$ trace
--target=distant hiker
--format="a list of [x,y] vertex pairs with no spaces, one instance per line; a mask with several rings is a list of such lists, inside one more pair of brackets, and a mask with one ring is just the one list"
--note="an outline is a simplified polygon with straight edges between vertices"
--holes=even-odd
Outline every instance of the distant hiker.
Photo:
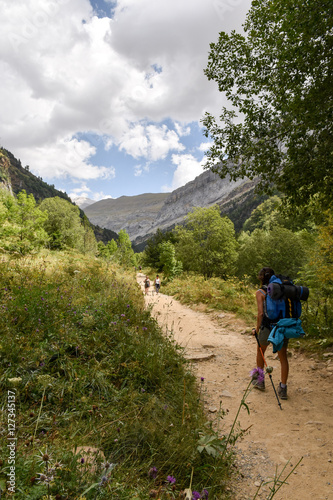
[[141,265],[140,267],[139,265],[139,271],[143,270],[142,269]]
[[158,294],[160,289],[160,284],[161,284],[160,280],[159,275],[157,275],[154,282],[155,286],[156,293]]
[[[266,267],[261,269],[258,275],[258,278],[261,284],[260,289],[256,291],[257,311],[257,327],[252,329],[252,335],[258,334],[259,341],[263,355],[269,345],[268,338],[273,327],[274,326],[266,315],[264,309],[267,292],[267,287],[271,278],[275,274],[272,268]],[[281,364],[281,381],[278,388],[278,393],[281,399],[287,399],[287,382],[289,370],[289,366],[287,354],[288,339],[284,338],[282,347],[278,352],[279,359]],[[257,368],[264,369],[264,359],[257,344],[257,354],[256,358]],[[265,390],[264,373],[263,376],[253,381],[254,387],[260,390]]]
[[145,293],[147,295],[149,290],[150,284],[150,280],[148,276],[147,275],[144,281]]

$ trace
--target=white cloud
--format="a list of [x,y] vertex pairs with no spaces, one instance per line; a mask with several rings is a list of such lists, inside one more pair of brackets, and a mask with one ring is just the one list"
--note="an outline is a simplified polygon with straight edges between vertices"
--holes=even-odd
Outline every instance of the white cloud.
[[110,195],[104,194],[104,192],[102,191],[98,192],[94,192],[91,197],[94,201],[98,201],[106,199],[110,199],[114,198]]
[[205,142],[203,143],[202,143],[196,148],[200,151],[204,153],[208,151],[208,150],[213,144],[213,142]]
[[94,192],[92,193],[90,189],[85,189],[75,188],[77,189],[72,189],[72,190],[68,195],[74,202],[81,201],[84,199],[88,199],[96,201],[99,201],[105,199],[114,198],[110,195],[104,194],[104,192],[103,191],[99,192]]
[[138,164],[139,165],[135,165],[134,170],[134,176],[137,177],[141,176],[143,172],[143,170],[142,165]]
[[21,154],[25,159],[27,164],[32,165],[37,174],[44,178],[57,178],[70,177],[74,179],[83,179],[88,180],[100,178],[107,179],[115,178],[115,171],[114,167],[96,166],[88,162],[90,157],[94,155],[97,150],[87,142],[69,138],[59,139],[55,144],[46,145],[33,148],[20,148]]
[[[74,137],[81,132],[92,132],[103,137],[107,146],[112,144],[135,158],[144,158],[148,161],[159,161],[171,153],[185,151],[179,139],[190,132],[187,123],[200,120],[206,110],[214,111],[221,108],[222,99],[215,83],[209,82],[202,71],[206,66],[210,42],[217,40],[219,31],[237,26],[250,6],[250,0],[123,0],[118,0],[113,19],[96,17],[88,0],[0,0],[1,29],[0,36],[0,106],[2,117],[0,128],[1,143],[45,178],[65,176],[85,180],[114,175],[114,169],[90,164],[89,159],[95,152],[83,141],[77,141]],[[166,119],[171,119],[170,128],[157,124]]]
[[82,184],[81,186],[77,188],[73,188],[69,194],[68,195],[73,199],[80,197],[84,197],[88,198],[90,196],[90,192],[91,192],[90,188],[85,185],[87,184]]
[[174,173],[172,182],[171,186],[163,186],[161,190],[165,192],[172,191],[180,187],[193,180],[204,171],[203,162],[195,159],[192,155],[188,154],[182,155],[172,155],[172,161],[177,167]]
[[137,159],[141,157],[151,161],[164,160],[170,151],[181,151],[185,149],[184,145],[179,142],[179,138],[175,131],[170,130],[164,125],[160,126],[150,125],[145,125],[137,124],[130,129],[124,135],[119,142],[119,149],[124,151],[128,154]]
[[191,127],[189,126],[184,126],[176,122],[175,124],[175,128],[178,135],[181,136],[186,136],[190,135],[191,131]]

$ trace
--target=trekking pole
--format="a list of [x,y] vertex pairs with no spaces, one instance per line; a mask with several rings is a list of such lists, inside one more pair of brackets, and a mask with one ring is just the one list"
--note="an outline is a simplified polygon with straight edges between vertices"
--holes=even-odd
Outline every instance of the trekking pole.
[[[271,373],[267,371],[268,374],[271,381],[272,386],[279,406],[282,411],[282,409],[281,402],[280,401],[274,385]],[[259,347],[266,369],[268,368],[268,366],[263,353],[259,340],[257,333],[255,331],[255,337]]]

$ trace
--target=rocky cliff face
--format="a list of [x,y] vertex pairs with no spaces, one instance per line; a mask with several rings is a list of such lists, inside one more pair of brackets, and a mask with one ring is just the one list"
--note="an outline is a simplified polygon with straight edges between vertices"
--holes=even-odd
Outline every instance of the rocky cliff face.
[[172,192],[165,201],[163,206],[157,217],[155,222],[156,228],[165,229],[171,225],[180,223],[187,214],[195,207],[207,207],[215,204],[219,204],[235,191],[237,187],[244,183],[243,180],[232,182],[228,179],[223,179],[209,170],[205,172],[184,186]]
[[145,194],[137,196],[103,200],[87,207],[84,210],[87,216],[92,223],[118,232],[121,229],[125,229],[134,245],[140,244],[159,229],[167,230],[182,222],[185,216],[195,207],[206,207],[216,204],[222,204],[236,198],[246,190],[253,190],[253,184],[248,181],[240,180],[232,183],[229,179],[222,179],[217,175],[208,170],[192,181],[170,193]]
[[9,170],[10,168],[10,162],[7,156],[3,154],[1,150],[0,151],[0,188],[5,189],[11,193],[13,195],[11,183]]

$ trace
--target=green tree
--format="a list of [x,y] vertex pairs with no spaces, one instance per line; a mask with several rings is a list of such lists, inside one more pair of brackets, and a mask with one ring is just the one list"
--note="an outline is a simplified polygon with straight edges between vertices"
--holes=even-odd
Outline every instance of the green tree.
[[89,220],[84,213],[80,213],[81,223],[84,229],[83,242],[83,250],[85,254],[89,254],[96,255],[98,251],[97,242],[94,232],[89,221]]
[[143,264],[162,271],[162,269],[160,266],[160,252],[162,247],[160,245],[161,243],[169,241],[174,244],[176,242],[176,238],[175,234],[171,232],[167,232],[163,233],[159,228],[156,233],[152,237],[148,239],[146,246],[143,253]]
[[222,108],[220,123],[208,112],[203,120],[207,134],[214,142],[208,153],[207,166],[224,177],[229,174],[233,180],[246,176],[252,178],[259,176],[261,188],[269,192],[273,182],[294,204],[307,204],[310,196],[317,196],[321,206],[329,206],[332,200],[333,178],[332,118],[333,104],[332,94],[333,86],[332,39],[333,19],[332,3],[328,0],[254,0],[244,25],[245,35],[233,31],[229,34],[221,32],[217,43],[212,43],[206,73],[208,79],[217,81],[220,92],[224,92],[231,106]]
[[185,220],[185,226],[179,226],[175,229],[178,241],[176,245],[176,252],[177,258],[182,261],[184,271],[193,271],[202,274],[206,277],[217,276],[225,277],[233,273],[234,269],[234,265],[237,257],[237,245],[234,228],[233,224],[228,217],[221,217],[219,207],[217,205],[207,208],[195,208],[192,212],[188,214]]
[[310,257],[302,272],[302,281],[311,287],[310,304],[306,311],[305,318],[306,332],[316,336],[322,338],[327,346],[333,345],[333,264],[333,214],[331,210],[324,214],[325,219],[322,225],[318,226],[318,230],[316,239],[311,247]]
[[314,240],[314,235],[304,230],[297,233],[294,233],[288,229],[277,226],[271,232],[263,229],[255,229],[251,234],[243,232],[240,236],[238,241],[240,246],[237,263],[237,276],[248,276],[253,283],[258,283],[257,277],[260,269],[267,266],[272,267],[277,274],[289,275],[291,279],[296,279],[298,274],[309,257],[309,252]]
[[47,214],[43,213],[37,206],[33,195],[27,195],[25,191],[21,191],[15,199],[7,190],[0,189],[0,235],[1,247],[6,251],[19,253],[24,255],[38,250],[45,245],[48,240],[48,236],[43,227],[47,219]]
[[160,254],[159,268],[163,271],[165,278],[171,279],[182,272],[182,263],[176,259],[176,255],[175,246],[169,241],[165,241],[159,244],[159,256]]
[[311,256],[308,267],[312,272],[313,279],[311,280],[314,287],[324,292],[333,298],[333,213],[332,212],[326,212],[325,217],[325,222],[317,228],[318,230],[317,237],[311,249]]
[[133,251],[131,242],[128,233],[124,230],[120,230],[118,236],[118,248],[115,255],[119,262],[121,266],[127,267],[136,266],[136,260],[134,251]]
[[285,199],[276,196],[272,196],[259,205],[252,211],[251,216],[247,219],[243,225],[243,231],[247,231],[251,232],[255,229],[273,230],[273,228],[277,226],[284,227],[294,232],[304,229],[311,231],[315,231],[315,217],[313,213],[313,208],[311,204],[306,207],[291,207],[285,204]]
[[84,240],[85,232],[78,207],[65,200],[58,197],[44,199],[40,205],[40,209],[48,214],[48,218],[44,225],[45,229],[50,237],[50,249],[61,249],[72,248],[80,251],[84,251]]
[[109,259],[117,252],[118,248],[116,241],[113,239],[106,244],[103,243],[103,241],[99,241],[97,245],[98,249],[98,256],[103,257],[106,259]]

